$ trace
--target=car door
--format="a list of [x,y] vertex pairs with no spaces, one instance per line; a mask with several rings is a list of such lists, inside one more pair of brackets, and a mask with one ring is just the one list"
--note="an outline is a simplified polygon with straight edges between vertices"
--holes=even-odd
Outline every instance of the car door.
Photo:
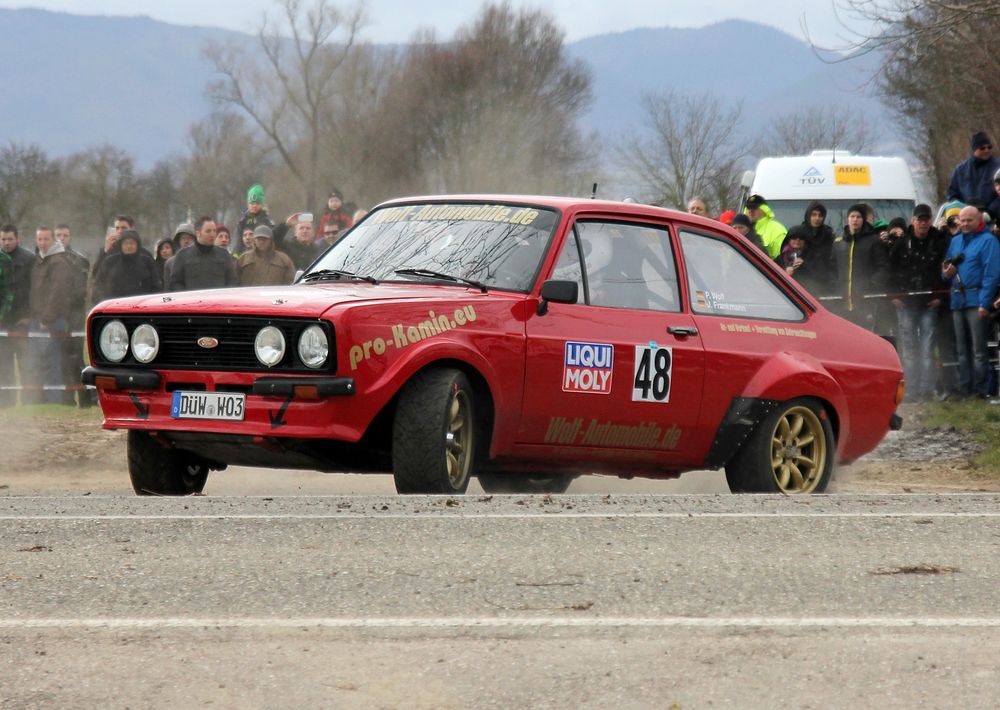
[[673,464],[687,460],[685,444],[694,438],[705,377],[702,340],[690,314],[683,311],[672,238],[666,225],[599,219],[579,219],[569,231],[550,279],[575,280],[580,287],[577,304],[549,304],[547,312],[528,319],[525,395],[517,442],[592,451],[595,456],[624,456],[631,452],[652,453],[660,463]]
[[693,317],[706,347],[706,366],[709,371],[724,374],[718,381],[708,382],[702,401],[702,415],[706,424],[720,421],[736,396],[744,392],[748,383],[776,352],[788,351],[820,353],[816,330],[809,324],[808,313],[776,278],[759,264],[756,256],[721,236],[684,228],[678,234],[683,255]]

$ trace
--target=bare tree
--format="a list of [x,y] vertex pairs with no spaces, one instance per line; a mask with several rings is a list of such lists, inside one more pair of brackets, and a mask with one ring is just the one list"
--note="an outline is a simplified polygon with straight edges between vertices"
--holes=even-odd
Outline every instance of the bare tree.
[[641,103],[647,133],[643,136],[633,135],[626,139],[619,153],[627,171],[648,190],[648,202],[683,209],[691,196],[702,195],[721,208],[735,206],[738,202],[740,169],[753,150],[753,146],[737,140],[736,132],[742,109],[741,103],[727,109],[718,97],[707,94],[688,94],[669,91],[643,95]]
[[[152,166],[150,170],[140,176],[139,182],[143,201],[146,206],[143,230],[145,235],[151,237],[155,235],[171,236],[174,228],[184,216],[181,204],[179,187],[180,173],[178,160],[162,159]],[[152,248],[154,240],[150,238],[145,245]]]
[[849,109],[833,110],[823,106],[811,106],[795,113],[778,117],[772,122],[759,150],[760,155],[803,155],[817,149],[843,149],[856,154],[866,153],[873,149],[878,136],[865,119]]
[[215,112],[190,127],[187,144],[188,152],[179,165],[180,183],[177,198],[184,207],[196,214],[209,214],[223,221],[235,222],[240,215],[240,209],[245,202],[245,192],[250,185],[261,181],[269,162],[268,152],[260,139],[248,126],[243,117],[231,112]]
[[522,191],[577,192],[589,180],[583,169],[591,157],[575,122],[591,98],[589,72],[582,63],[567,58],[563,34],[549,14],[536,10],[514,10],[509,2],[486,5],[471,25],[459,29],[452,43],[438,43],[431,34],[416,38],[407,57],[406,71],[397,78],[395,96],[400,97],[398,114],[407,118],[398,135],[408,143],[408,160],[422,168],[425,191]]
[[18,223],[32,215],[36,207],[40,206],[53,188],[59,173],[58,165],[50,160],[44,150],[38,145],[27,145],[12,142],[0,149],[0,220],[4,223]]
[[990,40],[1000,32],[1000,4],[993,0],[837,0],[838,7],[855,17],[865,19],[872,29],[856,35],[849,49],[879,53],[882,59],[877,79],[887,104],[905,130],[913,154],[933,172],[939,193],[943,195],[952,166],[968,155],[968,137],[973,131],[986,130],[995,135],[1000,125],[1000,60]]
[[335,79],[354,49],[364,22],[362,6],[344,11],[327,0],[314,0],[308,5],[300,0],[280,0],[281,20],[275,21],[265,18],[258,31],[255,47],[212,44],[206,48],[206,54],[222,77],[210,86],[210,95],[223,105],[232,106],[247,114],[260,130],[298,184],[305,205],[314,205],[321,190],[319,178],[323,144],[324,116],[337,98],[333,92]]
[[145,207],[141,183],[135,169],[133,157],[125,151],[109,144],[104,144],[71,156],[66,161],[65,175],[67,191],[73,198],[76,204],[72,206],[75,212],[83,216],[87,228],[101,230],[108,225],[116,214],[128,213],[138,217],[144,213]]

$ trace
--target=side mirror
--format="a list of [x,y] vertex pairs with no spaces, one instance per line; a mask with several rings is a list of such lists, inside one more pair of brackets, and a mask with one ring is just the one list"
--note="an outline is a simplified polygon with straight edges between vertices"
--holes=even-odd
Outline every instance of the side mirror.
[[577,281],[559,280],[548,280],[542,283],[541,294],[541,300],[538,306],[537,314],[541,316],[547,313],[549,302],[564,303],[570,304],[578,302],[579,287]]

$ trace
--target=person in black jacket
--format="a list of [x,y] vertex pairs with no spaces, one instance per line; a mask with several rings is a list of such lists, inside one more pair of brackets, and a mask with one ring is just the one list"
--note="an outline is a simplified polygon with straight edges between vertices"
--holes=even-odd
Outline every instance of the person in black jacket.
[[141,249],[141,238],[136,230],[125,230],[120,237],[118,251],[107,256],[100,265],[95,283],[95,300],[99,301],[114,298],[160,292],[162,288],[160,269],[153,258],[145,251]]
[[867,220],[867,210],[865,205],[859,203],[851,206],[848,212],[848,222],[842,235],[836,238],[833,245],[838,269],[838,293],[843,300],[833,303],[831,309],[848,320],[864,328],[875,331],[878,323],[879,299],[870,297],[884,292],[888,265],[888,250],[873,227]]
[[180,250],[171,260],[169,266],[170,273],[168,291],[176,291],[239,286],[234,260],[228,252],[214,244],[216,237],[216,224],[210,217],[201,217],[195,224],[195,241],[193,245]]
[[932,226],[932,210],[928,204],[918,204],[914,209],[911,223],[900,238],[895,241],[889,253],[890,272],[889,285],[895,296],[892,301],[897,315],[900,352],[907,384],[907,397],[917,402],[933,395],[935,375],[933,353],[937,323],[946,288],[940,276],[941,266],[948,244],[947,236]]
[[[13,300],[10,308],[0,321],[0,328],[6,331],[26,331],[29,321],[29,306],[31,275],[37,257],[33,252],[20,246],[17,226],[10,224],[0,225],[0,246],[11,260],[13,269]],[[27,381],[27,338],[7,335],[0,338],[0,385],[13,386],[17,384],[19,371],[21,382]],[[11,406],[17,404],[17,390],[0,390],[0,406]]]
[[825,223],[828,212],[826,207],[820,201],[812,201],[807,205],[802,225],[805,229],[806,241],[810,259],[809,270],[809,284],[807,288],[814,296],[826,296],[835,295],[838,281],[837,261],[834,252],[835,235],[833,229]]

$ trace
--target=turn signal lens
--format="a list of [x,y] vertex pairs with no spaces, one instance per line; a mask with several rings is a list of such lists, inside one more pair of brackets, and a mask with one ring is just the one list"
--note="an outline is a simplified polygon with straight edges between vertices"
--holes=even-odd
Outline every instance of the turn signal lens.
[[905,380],[901,379],[897,385],[895,400],[895,404],[899,405],[903,402],[904,396],[905,384]]

